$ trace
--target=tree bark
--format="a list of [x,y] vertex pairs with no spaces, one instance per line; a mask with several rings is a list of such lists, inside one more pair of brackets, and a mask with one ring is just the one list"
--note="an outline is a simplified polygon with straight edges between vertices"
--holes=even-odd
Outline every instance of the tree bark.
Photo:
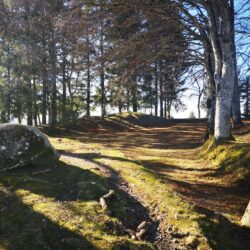
[[159,82],[160,98],[160,117],[164,117],[164,107],[163,98],[164,100],[163,95],[163,77],[162,66],[162,62],[160,62],[159,73],[160,74],[159,79],[160,77]]
[[215,81],[214,80],[213,54],[213,53],[209,44],[207,44],[206,51],[205,61],[205,65],[207,76],[207,130],[206,132],[205,139],[209,139],[212,136],[214,136],[215,116],[216,93]]
[[47,75],[46,62],[43,61],[42,70],[42,124],[45,125],[47,124]]
[[39,116],[38,112],[38,109],[36,100],[37,100],[36,96],[37,92],[36,84],[36,80],[34,77],[33,82],[33,94],[34,92],[33,104],[34,116],[33,114],[34,122],[35,126],[38,126],[38,114]]
[[249,78],[247,78],[246,81],[245,93],[246,97],[245,108],[244,113],[245,111],[245,118],[249,118],[249,100],[250,102],[249,98],[250,84]]
[[90,116],[90,105],[91,99],[90,101],[91,97],[91,80],[90,63],[90,43],[88,27],[87,28],[87,43],[88,47],[87,60],[87,96],[86,100],[87,108],[86,114],[89,118]]
[[238,125],[242,124],[241,114],[240,97],[239,85],[238,74],[237,55],[236,51],[235,34],[235,15],[234,10],[235,12],[234,4],[234,0],[230,0],[231,25],[232,43],[233,57],[234,69],[235,73],[234,80],[234,89],[232,107],[232,116],[234,125]]
[[100,54],[101,58],[100,67],[100,77],[101,95],[101,117],[103,120],[106,113],[106,103],[105,86],[105,71],[104,54],[104,32],[103,21],[101,21],[100,30]]
[[[238,125],[242,124],[241,112],[240,101],[240,94],[238,82],[238,78],[237,81],[235,78],[234,93],[233,93],[232,110],[232,116],[234,125]],[[239,77],[235,77],[237,78]]]
[[198,113],[198,117],[200,120],[201,116],[201,111],[200,106],[201,98],[199,94],[198,99],[197,107]]
[[158,74],[157,70],[158,72],[158,66],[156,61],[155,63],[155,116],[158,116]]
[[138,110],[138,96],[137,81],[137,77],[136,75],[132,77],[132,100],[133,112],[137,112]]
[[232,40],[231,38],[232,36],[230,26],[230,18],[229,3],[223,0],[216,1],[212,0],[209,5],[208,9],[208,13],[210,28],[211,41],[214,54],[215,62],[215,72],[214,76],[216,88],[216,101],[215,124],[215,136],[216,140],[226,140],[231,138],[231,125],[230,121],[234,86],[234,82],[235,70],[233,62]]
[[27,104],[27,125],[32,126],[33,124],[33,98],[32,85],[30,77],[26,77],[28,89]]
[[56,105],[57,98],[57,94],[56,77],[56,52],[55,37],[54,30],[52,34],[52,39],[50,47],[51,68],[51,91],[50,110],[50,130],[53,131],[56,129],[57,119],[57,103]]
[[65,125],[67,120],[66,104],[67,96],[66,90],[67,88],[66,68],[66,50],[64,46],[64,39],[62,42],[62,60],[62,119],[61,121],[63,125]]

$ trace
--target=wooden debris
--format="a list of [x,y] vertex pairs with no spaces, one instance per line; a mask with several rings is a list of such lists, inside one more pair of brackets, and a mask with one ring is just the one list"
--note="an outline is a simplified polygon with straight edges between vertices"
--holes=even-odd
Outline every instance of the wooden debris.
[[149,224],[145,221],[141,222],[143,223],[140,223],[136,230],[137,231],[134,231],[130,229],[126,229],[125,232],[129,234],[131,238],[132,239],[137,240],[141,240],[143,236],[144,236],[147,231],[146,226]]
[[114,190],[110,190],[109,193],[101,197],[105,198],[103,199],[109,199],[111,198],[115,195],[115,191]]
[[108,192],[105,196],[104,194],[100,199],[100,204],[103,209],[106,210],[108,209],[108,205],[107,201],[111,200],[111,197],[112,199],[115,195],[115,191],[114,190],[110,190],[109,193]]
[[141,240],[143,236],[146,232],[146,229],[141,229],[137,234],[136,232],[136,236],[135,234],[137,240]]
[[[125,229],[125,231],[131,238],[132,239],[137,240],[141,240],[143,236],[144,236],[147,231],[147,229],[146,228],[148,224],[147,221],[144,221],[140,223],[136,229],[136,231],[134,231],[130,229]],[[102,208],[102,209],[107,210],[108,208],[108,202],[115,196],[115,192],[114,190],[110,190],[107,194],[103,195],[100,199],[100,204]]]
[[139,232],[146,227],[147,223],[148,222],[144,221],[137,227],[136,232]]
[[105,211],[108,207],[107,203],[105,199],[105,198],[101,197],[100,200],[100,204],[101,206]]

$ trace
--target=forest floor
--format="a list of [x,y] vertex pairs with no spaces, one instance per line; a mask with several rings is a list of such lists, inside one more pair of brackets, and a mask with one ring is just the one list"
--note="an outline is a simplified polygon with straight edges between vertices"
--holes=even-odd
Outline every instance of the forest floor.
[[[51,142],[62,155],[56,168],[32,169],[27,168],[6,174],[0,178],[0,249],[141,249],[158,249],[162,250],[187,249],[213,249],[223,250],[246,249],[250,244],[250,230],[240,226],[240,220],[250,199],[249,169],[250,159],[248,154],[250,147],[250,123],[245,121],[245,126],[235,130],[236,141],[228,144],[212,148],[207,145],[202,147],[205,125],[204,120],[167,120],[150,118],[135,114],[122,116],[113,116],[102,122],[96,119],[79,121],[78,125],[61,130],[56,136],[50,137]],[[134,230],[143,221],[147,221],[147,230],[141,240],[134,240],[126,233],[128,229]],[[112,189],[116,190],[116,197],[108,203],[108,210],[104,212],[99,203],[99,198]]]

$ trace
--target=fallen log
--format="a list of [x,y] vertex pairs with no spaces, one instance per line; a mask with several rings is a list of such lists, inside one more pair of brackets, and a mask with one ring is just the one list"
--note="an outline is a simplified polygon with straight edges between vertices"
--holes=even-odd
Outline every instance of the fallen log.
[[144,235],[145,235],[146,231],[146,229],[141,229],[138,233],[137,232],[135,236],[137,240],[141,240]]
[[144,221],[140,224],[139,224],[136,230],[136,232],[139,232],[146,227],[147,223],[148,222]]

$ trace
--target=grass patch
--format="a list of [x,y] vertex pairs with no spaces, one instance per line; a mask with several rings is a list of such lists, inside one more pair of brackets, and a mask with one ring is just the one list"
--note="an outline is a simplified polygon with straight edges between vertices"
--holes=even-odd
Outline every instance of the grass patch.
[[122,156],[118,152],[114,159],[114,151],[111,156],[105,151],[103,155],[95,159],[95,161],[108,166],[117,171],[126,181],[130,183],[134,193],[139,197],[144,206],[151,208],[152,214],[159,220],[162,231],[167,231],[171,226],[171,233],[174,235],[180,235],[180,237],[194,236],[196,239],[200,249],[210,249],[207,240],[204,236],[198,221],[202,219],[204,216],[196,211],[194,206],[189,203],[184,201],[180,196],[164,183],[162,183],[159,177],[153,172],[146,168],[142,165]]
[[59,162],[58,166],[47,173],[33,175],[32,172],[38,170],[34,168],[29,167],[11,172],[0,177],[0,249],[116,249],[154,249],[150,243],[130,240],[124,231],[125,226],[118,212],[123,205],[130,206],[131,201],[124,198],[118,194],[117,198],[114,202],[114,208],[115,212],[108,213],[102,210],[98,202],[100,197],[110,189],[109,182],[106,178],[93,172],[86,165],[82,168],[78,166],[68,164],[64,162]]
[[216,144],[213,139],[209,139],[201,149],[201,156],[208,161],[212,161],[216,168],[214,176],[227,176],[226,180],[229,185],[250,185],[250,143],[243,143],[238,140],[236,141],[229,141],[222,144]]

